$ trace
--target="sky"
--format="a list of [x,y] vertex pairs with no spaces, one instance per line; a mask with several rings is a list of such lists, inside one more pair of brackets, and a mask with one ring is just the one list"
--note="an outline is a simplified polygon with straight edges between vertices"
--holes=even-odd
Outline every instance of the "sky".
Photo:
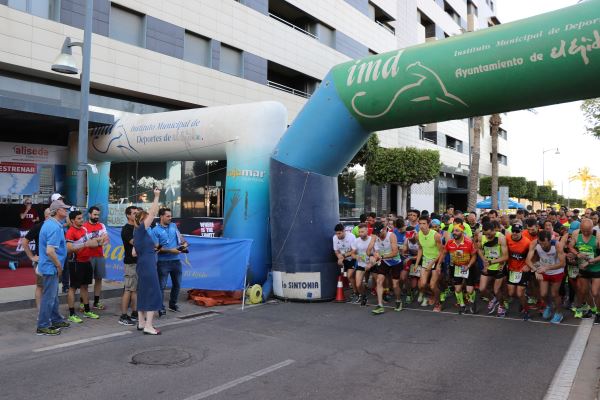
[[[555,150],[546,152],[544,158],[544,172],[545,180],[552,180],[555,190],[567,197],[580,198],[584,195],[580,182],[569,182],[569,177],[575,175],[578,168],[589,167],[593,175],[600,176],[600,163],[594,161],[600,149],[600,141],[586,134],[584,120],[580,107],[581,101],[558,105],[536,108],[537,114],[527,111],[510,112],[504,119],[503,128],[508,131],[511,150],[509,161],[512,176],[524,176],[530,180],[537,180],[541,185],[542,177],[543,150],[554,149],[558,147],[560,154],[555,154]],[[566,7],[577,3],[577,0],[497,0],[497,14],[502,24]]]

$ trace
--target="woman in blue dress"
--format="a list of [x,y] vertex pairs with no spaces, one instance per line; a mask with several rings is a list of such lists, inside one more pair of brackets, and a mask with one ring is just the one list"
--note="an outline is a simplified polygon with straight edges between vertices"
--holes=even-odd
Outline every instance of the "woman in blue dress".
[[155,245],[150,232],[150,227],[156,216],[159,208],[159,203],[160,189],[154,189],[154,200],[148,212],[144,211],[140,211],[136,216],[135,221],[134,240],[133,245],[138,258],[136,269],[138,277],[137,299],[138,317],[138,330],[143,330],[144,334],[153,335],[159,335],[161,332],[153,327],[153,321],[154,315],[162,306],[162,294],[159,283],[157,269],[157,258]]

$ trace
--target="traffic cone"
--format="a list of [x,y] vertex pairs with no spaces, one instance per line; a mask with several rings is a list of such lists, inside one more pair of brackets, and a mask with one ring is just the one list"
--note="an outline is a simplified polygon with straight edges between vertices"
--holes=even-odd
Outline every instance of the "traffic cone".
[[338,276],[337,288],[336,297],[334,301],[334,302],[339,303],[345,303],[346,301],[344,296],[343,287],[343,282],[342,275]]

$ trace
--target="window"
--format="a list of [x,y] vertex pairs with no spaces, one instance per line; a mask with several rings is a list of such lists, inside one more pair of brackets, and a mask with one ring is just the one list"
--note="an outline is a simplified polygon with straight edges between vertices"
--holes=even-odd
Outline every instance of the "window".
[[59,0],[8,0],[8,6],[15,9],[43,18],[50,19],[57,21],[59,20]]
[[243,75],[243,70],[242,51],[238,49],[225,45],[221,45],[220,62],[219,68],[221,72],[222,72],[240,77]]
[[425,34],[426,38],[435,38],[436,36],[436,26],[434,22],[428,17],[423,13],[419,11],[418,13],[419,19],[420,24],[425,28]]
[[447,135],[446,136],[446,146],[447,148],[455,150],[462,153],[463,149],[463,143],[462,141]]
[[469,1],[468,4],[468,14],[472,14],[476,16],[478,16],[478,9],[476,5],[471,1]]
[[141,47],[145,47],[145,22],[144,15],[128,9],[112,4],[110,12],[109,31],[109,37],[126,43]]
[[186,32],[184,39],[184,60],[203,66],[210,67],[211,65],[211,44],[210,39],[200,36],[190,32]]
[[460,26],[461,24],[461,20],[459,15],[445,0],[444,3],[444,11],[453,19],[456,24]]
[[[504,165],[508,165],[508,161],[507,156],[504,155],[500,153],[498,153],[498,163]],[[490,153],[490,164],[492,161],[492,153]]]
[[420,139],[426,141],[430,142],[434,144],[437,144],[437,131],[426,131],[420,127],[419,126],[420,134]]
[[335,30],[321,23],[317,23],[316,30],[316,34],[319,41],[324,44],[330,47],[335,48]]

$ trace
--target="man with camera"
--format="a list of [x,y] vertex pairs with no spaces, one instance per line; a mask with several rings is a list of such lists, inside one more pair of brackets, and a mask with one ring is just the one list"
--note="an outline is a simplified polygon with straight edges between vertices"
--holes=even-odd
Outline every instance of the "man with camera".
[[[189,253],[188,244],[180,233],[176,225],[172,221],[172,211],[168,208],[161,208],[158,213],[160,221],[153,229],[152,232],[158,243],[159,250],[157,266],[160,286],[163,293],[167,285],[168,277],[171,277],[172,286],[170,296],[168,309],[173,312],[179,312],[179,307],[177,304],[182,276],[182,265],[180,259],[180,253]],[[166,311],[163,304],[163,308],[159,312],[159,316],[165,315]]]

